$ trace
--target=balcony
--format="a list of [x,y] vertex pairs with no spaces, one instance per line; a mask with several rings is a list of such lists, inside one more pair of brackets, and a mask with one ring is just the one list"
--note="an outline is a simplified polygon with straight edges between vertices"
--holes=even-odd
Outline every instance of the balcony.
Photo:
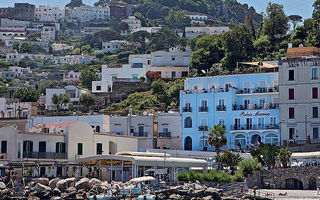
[[208,131],[208,126],[199,126],[199,131]]
[[226,111],[226,106],[222,105],[218,105],[216,108],[216,111]]
[[137,137],[147,137],[148,135],[148,133],[146,132],[134,132],[134,134],[133,135]]
[[171,137],[171,132],[159,132],[158,135],[158,137]]
[[199,107],[199,112],[208,112],[208,108],[209,107],[205,106],[206,107],[203,106]]
[[191,107],[186,107],[186,105],[183,109],[183,112],[192,112],[192,111]]
[[67,153],[63,153],[49,152],[23,152],[23,158],[27,158],[40,159],[67,159]]
[[279,87],[267,88],[263,87],[259,87],[255,89],[254,88],[248,89],[250,88],[244,88],[243,90],[239,90],[235,93],[240,94],[250,94],[265,93],[274,93],[279,92]]
[[279,129],[279,125],[278,124],[260,125],[250,125],[246,124],[248,125],[236,125],[230,126],[230,130],[256,130],[273,129]]
[[256,104],[243,105],[241,104],[239,105],[235,104],[232,106],[232,110],[255,110],[272,109],[279,109],[279,104],[267,103],[266,102],[263,106],[259,106]]

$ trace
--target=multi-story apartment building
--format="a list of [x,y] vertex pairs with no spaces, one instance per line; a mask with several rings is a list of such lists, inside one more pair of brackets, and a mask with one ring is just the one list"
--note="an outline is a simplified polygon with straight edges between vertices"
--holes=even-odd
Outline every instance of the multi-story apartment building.
[[81,72],[75,72],[71,71],[69,72],[64,74],[63,77],[63,81],[68,82],[73,82],[77,83],[80,82],[80,78]]
[[4,98],[0,98],[0,118],[26,118],[36,114],[37,112],[37,103],[33,102],[20,102],[19,99]]
[[46,26],[48,25],[44,26],[43,25],[41,32],[41,41],[45,42],[54,41],[56,38],[56,27],[54,25]]
[[127,10],[126,6],[124,6],[111,4],[109,5],[110,11],[110,16],[116,18],[126,19],[128,15],[127,14]]
[[123,19],[122,22],[124,22],[128,24],[130,30],[132,30],[142,27],[141,21],[134,16],[129,16],[128,19]]
[[101,20],[105,20],[110,18],[110,8],[108,7],[94,7],[86,5],[87,6],[84,6],[76,7],[69,11],[70,12],[70,16],[69,17],[73,20],[78,20],[81,22],[85,22]]
[[280,99],[281,139],[284,145],[293,143],[297,144],[306,143],[319,143],[320,121],[319,117],[320,111],[320,79],[319,75],[320,71],[320,49],[313,47],[301,47],[297,48],[289,48],[287,59],[279,61]]
[[[136,137],[117,136],[104,133],[94,133],[89,123],[82,121],[72,121],[70,122],[44,123],[36,124],[27,131],[18,131],[15,127],[6,126],[0,127],[0,138],[1,144],[0,163],[8,165],[14,164],[17,167],[23,167],[23,164],[34,167],[39,169],[33,171],[33,176],[85,176],[89,169],[83,166],[77,165],[77,158],[99,155],[114,154],[123,151],[131,151],[136,152],[138,149]],[[16,169],[16,173],[20,174],[21,170]],[[69,165],[74,167],[65,167]]]
[[6,8],[0,8],[0,18],[6,18],[10,19],[23,20],[30,21],[34,20],[35,16],[35,6],[31,4],[27,3],[15,3],[13,8],[10,7]]
[[75,47],[67,44],[59,43],[53,43],[52,46],[52,51],[55,52],[66,50],[71,50]]
[[102,50],[97,51],[100,52],[106,52],[115,53],[120,51],[123,50],[129,49],[129,45],[130,43],[128,41],[124,40],[111,40],[113,41],[103,42],[102,45]]
[[172,48],[167,51],[157,51],[150,54],[146,54],[132,55],[129,56],[129,64],[125,64],[121,66],[112,66],[102,65],[102,81],[93,81],[92,83],[93,93],[101,93],[112,92],[112,83],[114,79],[119,78],[125,78],[138,79],[142,77],[146,77],[146,73],[149,71],[155,72],[159,72],[162,78],[169,79],[180,78],[188,76],[189,67],[190,63],[191,49],[183,49],[176,47],[178,48]]
[[279,123],[279,102],[278,73],[255,73],[253,74],[243,74],[193,78],[188,78],[185,82],[184,90],[180,92],[180,111],[182,115],[182,148],[186,150],[205,150],[214,148],[208,146],[208,137],[209,129],[218,124],[223,125],[226,129],[227,144],[224,148],[232,149],[245,148],[250,148],[261,143],[270,143],[279,144],[280,140]]
[[221,34],[227,32],[229,29],[229,27],[186,27],[185,29],[185,33],[179,33],[177,34],[182,37],[185,34],[186,39],[187,38],[191,38],[196,37],[200,35],[208,35]]
[[60,8],[56,6],[51,7],[49,6],[39,6],[39,7],[35,9],[35,19],[41,21],[59,22],[60,20],[65,18],[65,10],[64,8]]

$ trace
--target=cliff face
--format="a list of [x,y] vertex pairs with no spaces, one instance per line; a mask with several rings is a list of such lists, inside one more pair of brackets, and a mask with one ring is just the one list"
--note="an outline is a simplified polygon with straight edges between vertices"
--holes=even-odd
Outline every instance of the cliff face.
[[72,1],[65,6],[71,8],[83,6],[84,5],[82,1],[83,0],[70,0]]

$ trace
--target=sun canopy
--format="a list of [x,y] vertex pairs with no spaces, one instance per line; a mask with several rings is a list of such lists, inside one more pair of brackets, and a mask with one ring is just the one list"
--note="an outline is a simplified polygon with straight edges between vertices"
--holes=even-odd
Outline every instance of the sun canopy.
[[132,182],[137,183],[149,181],[153,181],[156,179],[154,177],[148,176],[143,176],[145,177],[140,177],[132,179],[129,181]]
[[292,154],[291,158],[296,159],[303,159],[316,158],[320,158],[320,151],[316,151],[318,152],[306,152],[292,153]]

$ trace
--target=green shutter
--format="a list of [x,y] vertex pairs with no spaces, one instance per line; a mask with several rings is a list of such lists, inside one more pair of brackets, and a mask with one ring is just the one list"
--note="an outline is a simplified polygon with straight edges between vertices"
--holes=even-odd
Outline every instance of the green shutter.
[[97,143],[97,154],[101,155],[102,153],[102,143]]
[[7,153],[7,141],[2,141],[1,144],[1,153]]
[[64,143],[62,143],[62,153],[66,153],[66,144]]
[[78,155],[83,155],[83,144],[82,143],[78,143]]

